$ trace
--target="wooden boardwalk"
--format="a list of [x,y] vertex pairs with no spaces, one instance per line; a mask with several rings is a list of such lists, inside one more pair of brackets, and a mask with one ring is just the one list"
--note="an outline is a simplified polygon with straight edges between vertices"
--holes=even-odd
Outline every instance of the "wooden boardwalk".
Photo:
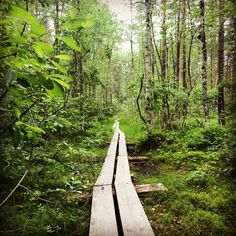
[[114,125],[115,132],[110,144],[102,169],[93,189],[92,207],[91,212],[90,229],[89,236],[114,236],[118,235],[131,236],[153,236],[154,234],[144,210],[131,180],[125,136],[124,133],[119,130],[119,124],[117,121]]

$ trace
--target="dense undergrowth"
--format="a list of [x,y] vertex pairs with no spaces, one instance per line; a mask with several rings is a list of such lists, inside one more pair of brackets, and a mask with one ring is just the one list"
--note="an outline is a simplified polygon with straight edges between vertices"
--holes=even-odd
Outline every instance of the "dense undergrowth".
[[133,119],[121,119],[121,128],[125,131],[128,142],[136,142],[136,147],[129,151],[134,154],[145,155],[149,157],[148,161],[141,163],[135,163],[131,165],[134,184],[163,183],[168,189],[168,191],[160,191],[146,194],[141,197],[146,212],[156,234],[159,235],[235,235],[236,231],[235,219],[236,205],[236,201],[235,182],[230,176],[232,169],[230,165],[231,151],[229,148],[230,138],[227,128],[220,127],[214,120],[209,124],[204,127],[193,122],[188,124],[180,130],[164,131],[158,131],[154,132],[153,136],[148,138],[140,131],[145,128],[141,122],[134,122]]
[[[28,160],[29,152],[31,147],[25,144],[16,148],[12,147],[11,140],[5,139],[1,146],[1,166],[2,170],[1,175],[1,196],[5,198],[14,187],[24,173],[27,167],[29,171],[24,180],[15,192],[1,208],[0,216],[1,220],[0,235],[46,235],[50,234],[57,235],[88,235],[91,201],[90,193],[93,185],[100,171],[107,148],[106,142],[110,140],[112,136],[112,126],[115,120],[109,117],[110,112],[100,106],[95,108],[92,104],[91,108],[87,108],[86,114],[89,118],[82,118],[81,114],[77,114],[76,110],[62,113],[60,119],[56,119],[57,125],[51,125],[55,131],[50,130],[50,120],[48,123],[48,129],[40,144],[35,146],[30,160]],[[98,120],[97,117],[99,112],[103,113]],[[76,120],[76,116],[81,117]],[[57,135],[50,135],[54,133]]]

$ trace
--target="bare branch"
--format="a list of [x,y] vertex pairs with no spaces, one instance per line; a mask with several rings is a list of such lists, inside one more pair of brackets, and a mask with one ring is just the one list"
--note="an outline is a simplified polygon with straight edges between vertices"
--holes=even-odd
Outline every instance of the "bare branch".
[[28,172],[28,170],[26,170],[24,174],[21,178],[20,180],[14,188],[6,198],[1,202],[0,207],[7,201],[16,190],[20,185],[21,183],[24,179]]

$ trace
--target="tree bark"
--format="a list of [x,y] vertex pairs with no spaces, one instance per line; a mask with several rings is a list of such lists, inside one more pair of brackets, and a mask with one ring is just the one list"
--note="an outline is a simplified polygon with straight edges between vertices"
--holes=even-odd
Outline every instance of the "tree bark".
[[224,77],[224,0],[219,0],[219,22],[218,41],[218,120],[219,124],[224,125],[225,125],[225,117],[224,98],[224,88],[221,83]]
[[231,112],[232,126],[231,130],[232,138],[232,162],[233,169],[232,173],[233,177],[236,177],[236,145],[235,141],[236,135],[236,16],[234,16],[231,18],[232,32],[232,51],[231,49],[232,61],[231,59],[232,67],[231,75],[232,83],[232,93]]
[[201,44],[202,62],[202,98],[203,108],[204,112],[205,122],[209,122],[209,111],[207,93],[207,49],[206,45],[205,26],[205,7],[204,0],[200,0],[200,40]]
[[145,35],[146,39],[145,50],[145,77],[146,81],[145,85],[146,105],[146,124],[147,130],[149,137],[151,134],[151,94],[150,85],[152,73],[152,56],[151,49],[152,51],[151,32],[151,26],[152,8],[152,4],[151,0],[145,0],[146,12],[146,26]]
[[180,42],[181,38],[180,23],[180,3],[179,1],[181,0],[178,0],[177,3],[178,10],[177,25],[177,34],[176,38],[177,36],[176,52],[176,71],[175,86],[178,91],[179,89],[179,83],[180,67],[180,54],[181,40]]
[[168,97],[167,88],[167,74],[166,76],[167,68],[167,52],[166,31],[166,0],[162,0],[163,13],[162,22],[162,39],[161,58],[161,74],[162,82],[163,96],[162,100],[163,116],[163,120],[164,126],[168,126],[170,125],[169,118],[170,117],[169,110]]
[[[187,84],[186,73],[187,69],[186,62],[186,44],[185,40],[186,34],[186,0],[182,0],[182,31],[181,29],[182,35],[182,69],[182,80],[183,90],[186,94],[187,90]],[[186,116],[187,114],[187,101],[184,101],[183,106],[183,116]]]

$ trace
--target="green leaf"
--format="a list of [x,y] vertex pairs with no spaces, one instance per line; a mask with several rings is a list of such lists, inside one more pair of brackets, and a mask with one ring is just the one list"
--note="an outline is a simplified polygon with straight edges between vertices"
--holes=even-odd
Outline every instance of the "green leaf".
[[55,81],[62,86],[68,89],[70,88],[69,84],[67,84],[67,83],[63,81],[58,79],[54,79],[54,81]]
[[23,136],[23,134],[19,131],[20,130],[16,128],[13,133],[12,140],[13,145],[16,149],[17,148],[22,140]]
[[56,68],[61,72],[65,74],[67,73],[67,69],[56,62],[55,61],[51,61]]
[[40,79],[42,84],[46,89],[51,90],[54,88],[53,83],[53,81],[52,80],[47,78],[41,77]]
[[20,44],[24,44],[27,43],[26,39],[20,36],[14,35],[12,36],[7,40],[5,41],[7,42]]
[[18,121],[14,124],[17,126],[25,126],[31,130],[37,133],[41,134],[45,134],[45,131],[42,129],[36,126],[32,126],[25,123],[21,121]]
[[76,30],[83,27],[82,26],[83,21],[80,19],[72,19],[70,20],[69,20],[62,25],[61,28],[63,30],[72,30],[72,31]]
[[72,60],[71,56],[66,54],[58,54],[60,55],[57,55],[54,57],[60,59],[65,60],[69,60],[67,61]]
[[52,74],[49,76],[55,77],[68,81],[68,82],[73,81],[73,78],[71,76],[67,76],[59,74]]
[[78,11],[77,8],[72,8],[69,14],[70,14],[70,18],[73,19],[75,19],[77,15]]
[[53,51],[53,46],[49,44],[42,42],[35,42],[34,46],[33,47],[37,55],[41,58],[43,58],[45,56],[50,55]]
[[42,24],[36,23],[38,24],[33,24],[31,25],[31,29],[30,29],[32,33],[33,33],[37,35],[42,35],[46,33],[46,29],[45,26],[42,25]]
[[65,94],[64,93],[62,86],[55,82],[53,82],[54,87],[53,90],[47,90],[47,93],[49,97],[54,98],[61,97]]
[[41,58],[43,58],[44,54],[44,52],[42,48],[38,45],[37,44],[33,46],[34,49],[37,55]]
[[9,11],[9,15],[10,15],[19,19],[20,19],[25,22],[29,24],[38,24],[38,23],[37,19],[28,12],[21,8],[13,5],[11,5]]
[[95,22],[91,20],[87,20],[82,22],[82,27],[85,28],[89,28],[95,25]]
[[80,52],[83,50],[77,45],[77,43],[74,39],[67,37],[63,37],[59,35],[56,35],[56,37],[60,40],[61,40],[68,46],[72,49]]
[[13,109],[17,118],[19,118],[21,114],[21,112],[19,108],[15,107]]
[[45,131],[42,129],[36,126],[32,126],[27,124],[24,124],[24,125],[33,131],[40,134],[45,134]]

